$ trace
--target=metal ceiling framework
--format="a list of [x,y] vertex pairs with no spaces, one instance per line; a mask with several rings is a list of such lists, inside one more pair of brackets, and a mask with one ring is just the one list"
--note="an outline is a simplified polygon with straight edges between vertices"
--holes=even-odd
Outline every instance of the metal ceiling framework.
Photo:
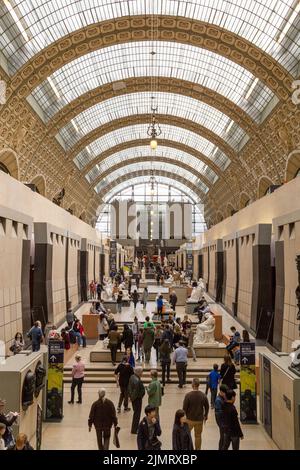
[[[238,2],[233,6],[227,0],[216,10],[204,0],[200,8],[199,2],[182,0],[150,1],[141,2],[130,0],[124,2],[108,1],[101,11],[92,1],[87,8],[84,1],[77,4],[77,10],[46,0],[34,0],[25,8],[24,0],[14,0],[13,7],[20,24],[13,24],[11,12],[4,6],[0,6],[2,35],[0,41],[11,77],[8,82],[6,105],[0,108],[0,114],[10,109],[15,99],[23,99],[31,95],[38,105],[44,118],[44,135],[59,136],[64,142],[66,157],[74,162],[93,187],[111,173],[117,176],[114,181],[103,186],[99,193],[100,197],[122,178],[149,173],[148,165],[155,160],[158,165],[157,174],[173,174],[162,168],[176,164],[185,175],[198,178],[200,188],[193,184],[193,190],[201,199],[218,178],[222,179],[227,166],[240,165],[239,154],[241,147],[258,134],[262,114],[270,103],[285,102],[290,95],[292,80],[296,76],[298,63],[299,15],[295,16],[299,2],[278,0],[280,8],[263,5],[254,0],[245,8]],[[167,130],[160,140],[160,144],[166,148],[163,155],[147,155],[146,150],[141,148],[148,140],[140,133],[134,133],[138,126],[145,126],[150,120],[148,104],[151,81],[148,58],[151,48],[155,49],[160,60],[155,69],[159,107],[158,120]],[[133,164],[145,164],[145,168],[119,177],[117,172]],[[172,178],[190,187],[189,177],[178,176],[175,171]],[[102,145],[110,137],[112,142]],[[135,138],[129,138],[131,130]]]

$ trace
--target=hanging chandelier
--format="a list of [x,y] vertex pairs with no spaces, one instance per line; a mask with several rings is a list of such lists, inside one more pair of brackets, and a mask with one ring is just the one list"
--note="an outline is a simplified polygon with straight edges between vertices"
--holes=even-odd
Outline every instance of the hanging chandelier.
[[158,147],[157,137],[161,135],[162,132],[155,113],[157,112],[157,108],[151,107],[152,114],[151,121],[151,122],[148,127],[147,134],[151,139],[150,140],[150,146],[152,150],[154,150]]

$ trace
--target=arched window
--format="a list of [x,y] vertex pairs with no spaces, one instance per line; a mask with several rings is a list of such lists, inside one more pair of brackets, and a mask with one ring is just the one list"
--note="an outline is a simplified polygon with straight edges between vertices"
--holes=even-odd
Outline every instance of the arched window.
[[4,163],[0,162],[0,171],[1,171],[9,175],[10,175],[10,172]]

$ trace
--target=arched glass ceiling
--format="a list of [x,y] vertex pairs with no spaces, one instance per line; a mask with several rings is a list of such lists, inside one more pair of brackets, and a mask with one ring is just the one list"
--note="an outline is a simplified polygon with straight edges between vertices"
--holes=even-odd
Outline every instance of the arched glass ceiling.
[[[177,78],[208,87],[226,97],[238,105],[254,119],[258,122],[260,114],[274,94],[261,82],[257,82],[255,88],[247,100],[245,97],[255,78],[251,73],[239,65],[213,52],[193,46],[172,42],[150,41],[115,45],[85,55],[65,65],[50,76],[50,82],[46,80],[34,90],[33,95],[43,110],[48,120],[67,104],[88,91],[108,83],[119,81],[133,77],[155,76]],[[151,53],[154,49],[156,53],[153,60],[153,67],[151,67]],[[54,84],[55,90],[51,87],[50,83]]]
[[165,146],[159,145],[156,150],[151,150],[148,146],[144,145],[139,147],[129,148],[116,153],[95,165],[86,176],[87,180],[91,183],[102,173],[108,171],[110,167],[125,161],[130,161],[130,159],[141,157],[147,157],[151,156],[155,161],[155,157],[162,157],[174,159],[176,161],[184,163],[190,166],[195,170],[207,177],[211,181],[212,185],[218,178],[215,172],[204,163],[193,156],[180,150]]
[[[71,0],[67,2],[50,0],[4,0],[0,12],[0,42],[5,56],[9,59],[11,71],[15,71],[36,53],[58,39],[78,29],[100,21],[126,16],[159,14],[164,15],[180,16],[203,21],[220,26],[241,36],[250,41],[277,59],[286,69],[295,74],[297,73],[299,34],[299,18],[292,15],[297,2],[290,0],[270,0],[263,2],[259,0],[225,0],[214,2],[207,0],[106,0],[100,2],[96,0]],[[21,27],[17,26],[14,18],[5,5],[17,5],[13,13],[19,17]]]
[[114,181],[121,176],[136,171],[145,170],[162,171],[166,171],[183,177],[190,182],[199,188],[202,192],[207,193],[209,188],[198,178],[194,175],[184,169],[177,166],[169,163],[164,163],[158,162],[152,161],[154,162],[146,162],[131,164],[127,165],[127,166],[114,171],[107,176],[99,182],[95,188],[96,192],[98,193],[104,189],[108,185]]
[[[125,189],[142,183],[148,183],[150,176],[148,175],[139,175],[129,180],[123,181],[115,186],[115,187],[106,192],[102,199],[106,203],[112,202],[113,199],[118,197],[118,194]],[[186,186],[182,183],[176,180],[176,181],[168,177],[159,175],[155,175],[155,181],[158,183],[170,185],[176,188],[184,194],[191,198],[194,203],[199,203],[200,201],[199,195],[196,194],[193,190]]]
[[[148,124],[139,124],[137,125],[129,126],[115,130],[102,136],[94,141],[76,155],[74,161],[77,166],[81,170],[99,155],[112,147],[119,144],[130,141],[148,138],[147,133]],[[184,144],[191,147],[195,150],[200,152],[210,159],[223,170],[229,165],[230,160],[224,153],[224,152],[209,141],[203,137],[191,131],[174,126],[164,124],[162,127],[162,133],[159,139],[165,139]]]
[[[65,126],[59,133],[69,150],[72,147],[84,136],[95,129],[109,122],[130,116],[140,114],[151,114],[151,106],[153,102],[151,92],[140,92],[119,96],[106,100],[91,107],[81,113]],[[204,103],[192,98],[182,95],[170,93],[155,93],[155,102],[158,106],[158,113],[163,115],[174,116],[189,120],[195,123],[200,124],[224,139],[230,145],[236,150],[238,150],[240,142],[246,135],[243,129],[236,124],[230,129],[231,133],[226,131],[232,120],[227,116],[216,109]]]

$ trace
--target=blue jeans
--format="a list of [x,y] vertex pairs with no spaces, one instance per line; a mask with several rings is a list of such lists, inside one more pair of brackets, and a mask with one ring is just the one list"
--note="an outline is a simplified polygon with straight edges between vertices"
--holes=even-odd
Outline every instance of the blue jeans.
[[82,344],[82,337],[80,333],[78,332],[74,332],[73,330],[73,333],[76,338],[78,345],[81,346]]

